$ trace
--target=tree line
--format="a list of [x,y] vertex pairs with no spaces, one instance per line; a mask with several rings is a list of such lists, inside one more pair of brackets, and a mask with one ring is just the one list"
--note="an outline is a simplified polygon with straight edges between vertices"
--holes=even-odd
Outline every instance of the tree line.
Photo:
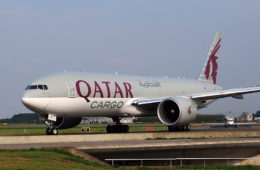
[[39,114],[35,113],[20,113],[15,115],[10,118],[4,119],[0,119],[0,123],[17,123],[34,124],[41,124],[45,122],[41,120],[40,119]]

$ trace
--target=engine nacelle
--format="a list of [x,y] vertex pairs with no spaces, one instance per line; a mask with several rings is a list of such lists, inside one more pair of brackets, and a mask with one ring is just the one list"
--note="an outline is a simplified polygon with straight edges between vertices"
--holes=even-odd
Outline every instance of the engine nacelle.
[[56,122],[53,122],[53,127],[57,129],[66,129],[71,128],[76,126],[81,123],[82,118],[69,118],[71,117],[62,118],[58,117]]
[[193,121],[196,117],[197,113],[197,105],[191,100],[187,98],[172,98],[174,99],[162,101],[159,105],[157,109],[157,114],[159,118],[162,123],[168,126],[172,126],[175,125],[177,126],[182,125],[186,125]]

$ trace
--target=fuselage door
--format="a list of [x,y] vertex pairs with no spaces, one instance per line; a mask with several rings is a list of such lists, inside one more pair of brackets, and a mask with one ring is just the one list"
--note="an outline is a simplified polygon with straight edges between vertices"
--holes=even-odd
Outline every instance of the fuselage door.
[[71,98],[75,98],[76,97],[75,84],[72,82],[66,82],[66,84],[68,91],[68,97]]

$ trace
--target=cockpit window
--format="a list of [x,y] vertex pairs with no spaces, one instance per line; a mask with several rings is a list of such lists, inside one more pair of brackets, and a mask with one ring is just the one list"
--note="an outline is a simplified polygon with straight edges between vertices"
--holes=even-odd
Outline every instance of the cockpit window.
[[43,90],[43,85],[39,85],[37,86],[38,88],[39,89]]
[[25,90],[34,90],[38,89],[41,90],[48,90],[48,86],[46,85],[28,85]]
[[37,89],[37,85],[33,85],[29,88],[31,89],[34,90],[32,89]]
[[48,86],[47,85],[43,85],[44,89],[44,90],[48,90]]

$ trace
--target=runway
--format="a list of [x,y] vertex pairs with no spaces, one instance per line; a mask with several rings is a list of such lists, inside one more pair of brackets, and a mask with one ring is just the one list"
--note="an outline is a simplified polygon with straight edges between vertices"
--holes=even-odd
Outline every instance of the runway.
[[107,151],[112,152],[116,152],[125,150],[129,150],[133,151],[142,149],[145,150],[155,150],[162,149],[160,150],[187,148],[185,149],[192,148],[203,148],[207,146],[221,146],[221,147],[230,145],[235,146],[233,145],[247,146],[249,145],[260,146],[260,138],[239,138],[239,140],[236,138],[215,138],[213,139],[166,139],[144,140],[128,140],[120,141],[122,140],[104,141],[95,141],[75,142],[71,142],[61,141],[58,143],[35,143],[13,144],[0,144],[0,149],[26,149],[35,148],[68,147],[74,147],[81,150],[85,150],[93,152]]
[[200,131],[170,132],[166,132],[132,133],[122,133],[106,134],[108,133],[102,134],[88,134],[66,135],[52,135],[30,136],[0,136],[0,144],[24,144],[43,143],[41,144],[50,143],[59,143],[78,142],[82,142],[105,141],[125,141],[132,140],[130,141],[139,140],[143,140],[166,139],[185,139],[216,138],[242,138],[253,137],[255,138],[260,137],[260,130],[253,130],[249,131],[245,130],[241,131],[236,130],[237,131]]

